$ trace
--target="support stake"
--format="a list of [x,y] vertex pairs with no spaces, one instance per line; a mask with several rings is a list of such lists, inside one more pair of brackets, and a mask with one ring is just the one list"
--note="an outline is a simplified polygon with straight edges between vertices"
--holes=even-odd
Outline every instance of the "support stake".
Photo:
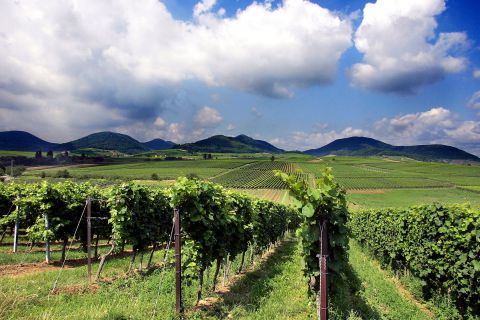
[[174,209],[175,229],[175,254],[176,284],[176,313],[179,314],[183,312],[182,299],[181,275],[181,232],[180,213],[178,209]]
[[[46,248],[46,263],[49,264],[51,259],[50,256],[50,241],[47,237],[45,244]],[[47,213],[46,212],[44,216],[45,220],[45,228],[47,232],[50,228],[49,222],[49,218]]]
[[13,247],[13,253],[15,253],[17,252],[18,242],[18,238],[19,220],[19,207],[17,203],[16,208],[16,216],[14,230]]
[[92,273],[91,258],[91,198],[88,198],[87,201],[87,251],[88,271],[88,279],[89,285],[91,282]]
[[318,316],[319,320],[328,320],[328,288],[327,279],[328,271],[327,267],[328,249],[328,220],[325,218],[321,218],[320,223],[320,237],[319,246],[320,251],[319,256],[320,278],[318,300]]

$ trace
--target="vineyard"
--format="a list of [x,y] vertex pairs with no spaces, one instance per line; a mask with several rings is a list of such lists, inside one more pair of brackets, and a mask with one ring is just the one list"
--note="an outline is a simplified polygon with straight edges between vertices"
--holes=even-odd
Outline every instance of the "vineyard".
[[[478,245],[479,167],[421,163],[414,161],[328,157],[311,160],[295,159],[264,159],[245,159],[148,161],[86,167],[69,167],[72,179],[53,178],[56,169],[32,170],[13,183],[0,184],[0,284],[3,294],[0,304],[0,318],[115,318],[115,311],[120,317],[175,319],[176,276],[173,223],[174,209],[178,209],[181,225],[181,279],[183,308],[187,318],[268,318],[289,319],[289,313],[279,312],[284,308],[291,308],[296,320],[314,318],[317,306],[328,302],[330,319],[401,319],[406,318],[427,319],[446,311],[449,315],[438,319],[463,319],[459,312],[474,318],[478,312],[478,265]],[[375,259],[381,262],[382,269],[391,270],[396,277],[411,277],[420,292],[415,294],[416,304],[402,295],[387,275],[382,275]],[[407,205],[437,202],[446,203],[471,202],[472,208],[454,205],[417,207],[405,209]],[[260,307],[271,290],[279,290],[271,295],[270,305],[275,306],[275,311]],[[92,253],[91,284],[87,282],[89,249]],[[290,268],[288,277],[278,270],[279,265]],[[423,301],[428,301],[428,307],[417,307]],[[120,183],[126,180],[134,180],[139,183]],[[328,234],[329,241],[319,241]],[[66,300],[72,308],[65,310]],[[89,237],[87,220],[91,222]],[[393,206],[400,209],[379,209]],[[228,286],[233,293],[224,293]],[[192,178],[177,178],[185,174]],[[259,301],[251,301],[256,294]]]
[[[346,188],[351,190],[374,189],[397,189],[420,188],[427,189],[465,187],[475,187],[480,185],[480,171],[478,166],[468,166],[434,163],[429,163],[407,160],[399,160],[394,162],[382,159],[370,158],[325,157],[318,160],[297,162],[299,160],[280,159],[273,161],[258,159],[182,160],[184,161],[143,161],[125,164],[102,165],[86,167],[77,167],[67,168],[73,179],[84,180],[99,179],[107,182],[128,179],[142,180],[147,181],[154,177],[158,181],[172,181],[181,176],[194,175],[222,185],[227,188],[242,189],[287,189],[286,184],[273,174],[273,170],[279,170],[297,177],[298,181],[302,180],[311,183],[320,177],[322,171],[327,167],[331,167],[338,182]],[[51,179],[55,179],[58,169],[47,169],[27,171],[22,179],[30,182],[38,180],[42,174]]]
[[[64,266],[69,251],[68,244],[76,241],[90,253],[91,240],[108,239],[112,247],[109,253],[102,255],[96,278],[100,280],[106,258],[112,252],[125,252],[125,245],[131,248],[131,260],[127,274],[131,272],[137,258],[140,264],[139,269],[150,269],[155,251],[164,246],[166,258],[173,239],[172,213],[177,210],[176,219],[181,219],[181,233],[184,255],[179,266],[185,281],[198,281],[196,304],[201,301],[206,274],[210,268],[215,268],[212,281],[214,290],[221,265],[228,266],[240,256],[239,271],[244,267],[247,251],[250,250],[250,261],[255,253],[259,255],[280,242],[290,230],[294,230],[303,225],[303,251],[306,256],[305,274],[318,284],[313,286],[311,281],[309,287],[312,293],[319,290],[318,265],[315,261],[317,239],[312,238],[317,232],[311,228],[311,222],[316,220],[314,206],[322,207],[322,216],[330,216],[330,232],[335,239],[346,238],[346,204],[343,191],[333,181],[333,177],[328,175],[319,185],[326,190],[339,190],[334,195],[331,191],[329,197],[320,197],[321,188],[317,190],[316,196],[310,200],[303,199],[300,212],[290,207],[266,200],[256,200],[240,193],[225,190],[222,186],[201,180],[181,178],[169,189],[148,187],[132,184],[124,184],[101,189],[89,184],[77,184],[70,182],[51,184],[47,183],[22,185],[16,184],[1,185],[0,198],[1,212],[5,212],[0,221],[4,234],[9,230],[13,233],[14,253],[17,249],[18,233],[20,229],[25,230],[26,236],[31,243],[40,242],[44,244],[47,264],[51,262],[51,245],[62,242],[60,263]],[[331,271],[340,274],[336,261],[343,261],[348,242],[344,241],[330,246],[330,250],[339,252],[329,257]],[[283,174],[277,177],[290,186],[294,186],[299,194],[311,193],[309,184],[279,171]],[[101,219],[96,223],[102,225],[101,231],[91,233],[92,219]],[[144,265],[144,256],[147,252],[150,258]],[[57,282],[55,280],[52,291],[56,290]],[[91,211],[97,213],[91,218]]]
[[408,270],[422,280],[422,290],[426,296],[445,295],[465,314],[480,314],[480,260],[480,212],[465,206],[443,206],[438,204],[418,206],[405,209],[366,210],[353,214],[351,224],[352,231],[356,239],[368,248],[385,264],[396,270]]
[[228,172],[220,175],[211,180],[226,187],[233,188],[258,189],[286,189],[287,185],[278,177],[274,175],[273,171],[278,170],[290,174],[295,175],[297,181],[304,181],[308,183],[312,182],[311,175],[301,172],[299,167],[295,163],[276,161],[259,161]]

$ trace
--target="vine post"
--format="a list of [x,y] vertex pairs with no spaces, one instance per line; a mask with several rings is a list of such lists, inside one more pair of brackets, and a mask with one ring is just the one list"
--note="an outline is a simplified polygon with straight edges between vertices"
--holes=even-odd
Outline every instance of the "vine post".
[[180,213],[177,207],[174,210],[175,238],[175,260],[176,280],[175,278],[176,284],[176,313],[179,314],[183,311],[182,302],[182,298],[181,275],[181,234]]
[[18,242],[18,238],[19,220],[19,206],[17,203],[16,208],[16,214],[14,230],[13,247],[13,253],[15,253],[17,252]]
[[91,198],[87,198],[87,218],[86,216],[87,222],[87,252],[88,272],[88,282],[91,283],[92,268],[91,263]]
[[[48,237],[48,235],[45,242],[46,250],[46,263],[49,264],[51,260],[50,253],[50,241]],[[45,222],[45,230],[48,232],[50,230],[50,226],[48,213],[46,213],[44,214]]]
[[328,320],[328,284],[327,280],[328,272],[327,266],[328,250],[328,221],[326,217],[322,217],[319,224],[320,228],[319,251],[319,257],[320,281],[319,286],[317,311],[319,320]]

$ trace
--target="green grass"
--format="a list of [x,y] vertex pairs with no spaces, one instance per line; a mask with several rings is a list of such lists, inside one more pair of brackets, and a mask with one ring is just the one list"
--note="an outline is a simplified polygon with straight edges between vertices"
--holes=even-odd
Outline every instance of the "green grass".
[[235,189],[237,191],[248,194],[254,197],[278,202],[284,204],[293,204],[297,201],[290,195],[288,190],[276,189]]
[[459,188],[436,188],[432,189],[424,188],[419,188],[417,189],[390,189],[380,190],[381,193],[363,194],[348,192],[347,194],[347,198],[351,207],[355,209],[360,208],[366,209],[369,208],[404,207],[415,205],[435,203],[434,202],[447,204],[464,203],[470,203],[473,207],[480,208],[480,198],[477,193]]
[[[109,259],[103,274],[104,278],[117,279],[110,283],[102,282],[93,293],[86,285],[86,265],[64,269],[60,275],[58,285],[60,293],[49,296],[49,291],[59,274],[58,269],[12,277],[0,276],[0,319],[141,319],[150,318],[155,305],[160,278],[163,277],[157,308],[157,319],[175,319],[174,270],[169,267],[161,277],[161,270],[123,277],[131,257]],[[204,287],[204,297],[213,297],[219,299],[207,309],[194,309],[194,303],[196,290],[198,283],[194,281],[190,284],[184,283],[184,303],[188,319],[223,319],[229,316],[234,319],[316,319],[315,304],[308,296],[306,282],[302,270],[302,259],[298,242],[291,237],[263,260],[255,259],[255,268],[234,281],[228,292],[211,292],[213,267],[207,271]],[[365,319],[427,319],[414,303],[403,297],[396,287],[358,247],[353,245],[350,252],[350,267],[345,278],[334,280],[338,289],[336,294],[330,296],[330,318],[334,320],[339,319],[357,319],[353,315],[361,316]],[[230,276],[239,266],[239,256],[230,265]],[[155,261],[162,260],[158,252],[155,256]],[[93,270],[97,268],[96,261]]]
[[[13,237],[5,237],[0,246],[0,266],[5,265],[44,262],[45,260],[45,247],[43,243],[35,245],[31,250],[29,244],[29,243],[25,237],[19,237],[19,244],[17,248],[17,253],[13,253]],[[80,243],[74,243],[71,249],[68,253],[68,259],[83,259],[87,258],[87,254],[80,249]],[[60,261],[61,257],[61,252],[62,244],[58,243],[52,243],[50,247],[51,251],[51,259],[54,263]],[[109,250],[110,246],[106,244],[105,240],[99,241],[98,254],[101,254]],[[70,241],[68,245],[70,247]]]
[[29,157],[33,157],[35,156],[35,152],[25,151],[16,151],[4,150],[0,150],[0,157],[7,156],[18,156]]
[[[408,293],[400,293],[402,292],[393,280],[389,278],[388,274],[381,270],[377,262],[369,258],[354,241],[350,243],[349,261],[352,267],[351,273],[355,276],[350,276],[347,281],[350,286],[355,286],[355,281],[361,288],[353,297],[364,302],[363,309],[355,310],[354,308],[354,313],[359,315],[364,319],[407,319],[418,320],[431,318],[414,303]],[[345,319],[346,311],[349,299],[344,299],[349,295],[342,295],[344,302],[337,301],[338,307],[344,312],[338,312],[342,317],[337,319]]]
[[[125,164],[105,165],[89,167],[77,167],[68,169],[69,173],[74,177],[79,178],[108,178],[131,179],[150,179],[153,174],[157,174],[160,179],[174,179],[180,176],[193,173],[202,178],[208,178],[219,174],[239,166],[249,163],[249,160],[184,160],[182,161],[148,161]],[[53,176],[60,168],[53,168],[40,171],[39,170],[26,172],[24,176],[39,176],[43,171],[49,176]]]
[[255,271],[248,273],[238,281],[233,284],[229,292],[220,295],[218,303],[208,310],[195,312],[192,318],[211,319],[223,319],[227,318],[238,319],[315,319],[315,307],[309,304],[305,282],[301,269],[301,258],[298,251],[297,242],[289,240],[277,249],[275,253],[258,265]]

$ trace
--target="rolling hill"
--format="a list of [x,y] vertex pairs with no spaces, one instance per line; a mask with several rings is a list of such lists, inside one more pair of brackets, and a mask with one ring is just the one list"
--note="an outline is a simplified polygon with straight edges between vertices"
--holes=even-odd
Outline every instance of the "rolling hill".
[[[284,151],[265,141],[254,139],[245,135],[230,137],[223,135],[217,135],[192,143],[177,145],[170,141],[156,139],[143,143],[127,135],[113,132],[98,132],[70,142],[60,144],[48,142],[24,131],[6,131],[0,133],[0,150],[27,151],[65,151],[84,150],[89,149],[114,151],[129,154],[133,154],[156,150],[161,150],[173,148],[186,150],[191,152],[251,153],[283,153]],[[480,158],[474,155],[454,147],[440,144],[408,146],[395,146],[367,137],[352,137],[336,140],[320,148],[305,151],[304,154],[316,156],[336,155],[341,156],[401,156],[424,161],[473,161],[480,162]]]
[[152,150],[162,150],[169,149],[176,145],[175,143],[161,139],[154,139],[150,141],[148,141],[143,143],[143,145]]
[[424,161],[450,161],[454,160],[471,161],[480,161],[480,158],[474,155],[457,148],[450,146],[438,144],[426,145],[404,146],[394,146],[371,138],[363,137],[350,137],[336,140],[320,148],[305,151],[304,153],[315,156],[337,155],[338,156],[402,156]]
[[241,135],[234,137],[230,137],[222,135],[217,135],[193,143],[189,143],[175,146],[174,148],[187,150],[193,152],[211,152],[234,153],[260,153],[264,152],[271,153],[281,153],[285,151],[278,148],[265,141],[253,139],[245,135]]
[[75,150],[88,148],[92,148],[106,150],[114,150],[123,153],[131,154],[149,151],[149,148],[138,141],[127,135],[111,132],[97,132],[99,133],[94,133],[80,139],[59,145],[60,148],[64,150]]
[[5,131],[0,133],[0,150],[28,151],[40,151],[57,150],[58,144],[48,142],[37,137],[27,132],[21,131]]

